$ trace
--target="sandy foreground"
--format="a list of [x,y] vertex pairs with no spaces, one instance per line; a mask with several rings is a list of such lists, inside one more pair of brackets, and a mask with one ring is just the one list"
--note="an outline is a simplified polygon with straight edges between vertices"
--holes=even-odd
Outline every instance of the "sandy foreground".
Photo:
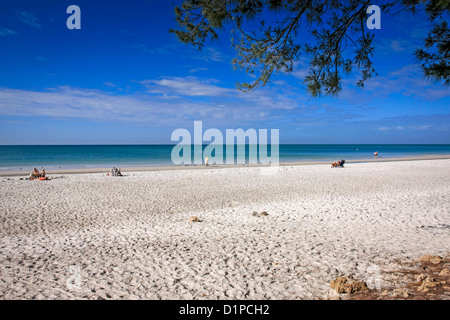
[[[320,299],[330,297],[330,281],[339,276],[347,276],[383,286],[389,285],[381,275],[384,269],[395,268],[396,262],[420,258],[424,254],[447,255],[450,251],[450,159],[368,163],[348,163],[344,169],[331,169],[328,164],[282,166],[276,175],[261,175],[261,168],[253,167],[124,172],[125,177],[110,177],[103,173],[48,175],[57,178],[49,181],[20,180],[17,176],[0,178],[0,299],[306,299]],[[202,222],[187,222],[192,215],[198,217]],[[268,215],[252,215],[266,210]]]

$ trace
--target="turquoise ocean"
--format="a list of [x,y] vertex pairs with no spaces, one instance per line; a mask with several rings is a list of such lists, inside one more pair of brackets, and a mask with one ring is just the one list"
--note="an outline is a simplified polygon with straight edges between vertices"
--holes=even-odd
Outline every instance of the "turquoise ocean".
[[[173,166],[171,155],[174,145],[44,145],[40,146],[36,145],[28,146],[0,146],[0,171],[23,170],[30,170],[34,167],[49,169],[72,169],[108,167],[116,166],[121,168],[130,167],[165,166]],[[406,144],[354,145],[348,144],[336,145],[303,145],[281,144],[279,148],[279,162],[326,161],[369,159],[373,157],[374,152],[378,150],[379,158],[388,158],[414,156],[450,154],[450,145],[418,145]],[[247,159],[249,154],[249,149],[247,144],[246,149]],[[270,146],[268,149],[270,157]]]

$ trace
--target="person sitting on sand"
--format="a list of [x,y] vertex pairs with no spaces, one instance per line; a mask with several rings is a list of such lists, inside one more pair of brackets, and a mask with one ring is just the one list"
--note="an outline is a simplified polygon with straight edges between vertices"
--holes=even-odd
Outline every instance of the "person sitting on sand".
[[36,167],[32,170],[34,171],[30,174],[30,178],[38,178],[40,177],[40,173],[37,169]]
[[110,170],[110,174],[109,172],[108,175],[113,176],[123,176],[121,172],[121,169],[119,168],[114,167]]
[[44,177],[45,179],[46,174],[45,169],[42,169],[42,171],[40,175],[40,177]]

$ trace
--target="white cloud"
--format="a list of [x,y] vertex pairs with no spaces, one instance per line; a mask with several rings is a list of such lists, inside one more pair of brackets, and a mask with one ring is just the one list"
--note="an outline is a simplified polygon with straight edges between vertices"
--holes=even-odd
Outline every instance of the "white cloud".
[[431,128],[431,125],[409,125],[407,126],[394,126],[390,127],[386,126],[382,126],[378,128],[378,131],[390,131],[395,130],[399,131],[408,130],[420,131],[427,130]]
[[134,33],[130,32],[126,30],[120,29],[119,31],[118,29],[118,34],[126,37],[130,37],[134,36]]
[[0,36],[4,37],[9,36],[13,36],[17,34],[15,31],[7,28],[0,28]]
[[41,28],[41,26],[37,18],[31,13],[23,11],[22,11],[18,13],[17,16],[21,21],[33,27],[37,28]]
[[206,97],[210,96],[215,97],[221,97],[230,95],[236,93],[237,90],[221,87],[212,83],[217,81],[213,80],[201,80],[196,77],[169,77],[158,80],[146,80],[139,82],[149,89],[147,90],[152,93],[171,94],[196,97]]
[[309,73],[309,63],[308,59],[304,58],[299,59],[301,60],[295,62],[293,66],[293,70],[290,74],[302,80],[306,79],[305,78]]
[[215,49],[209,47],[204,49],[198,54],[193,57],[206,61],[221,62],[228,60],[228,57],[219,51]]
[[[405,96],[415,96],[427,99],[428,100],[436,100],[450,96],[450,90],[447,88],[430,82],[423,78],[422,71],[419,65],[411,64],[413,65],[407,65],[399,69],[389,72],[385,75],[376,77],[368,81],[365,85],[364,91],[358,90],[359,93],[363,93],[366,100],[368,98],[367,93],[371,93],[373,97],[382,97],[399,92]],[[350,89],[350,81],[346,81],[346,86],[343,91],[344,94],[347,90],[351,98],[355,99],[355,94]],[[339,98],[346,97],[343,93]]]
[[189,70],[188,72],[191,73],[195,73],[201,71],[206,71],[209,69],[202,67],[198,67],[200,68],[194,68]]
[[[206,120],[212,125],[228,124],[241,125],[273,118],[273,110],[278,109],[287,109],[294,108],[296,104],[285,98],[276,101],[267,96],[261,95],[244,95],[239,99],[223,99],[223,96],[231,95],[234,89],[222,88],[216,85],[203,83],[203,87],[185,86],[180,79],[172,79],[171,81],[159,80],[158,85],[179,92],[185,93],[194,90],[197,95],[212,94],[219,98],[198,101],[183,97],[158,95],[143,93],[137,93],[126,95],[119,95],[99,90],[68,87],[57,87],[48,89],[44,91],[34,91],[0,88],[0,115],[7,116],[36,117],[46,117],[54,119],[83,119],[93,121],[122,121],[158,126],[189,125],[193,119]],[[202,84],[199,80],[194,85]]]
[[43,62],[47,61],[51,60],[49,59],[44,57],[38,56],[36,56],[36,60]]
[[178,96],[196,98],[210,98],[212,102],[221,103],[225,102],[229,104],[245,104],[245,109],[258,108],[264,108],[268,110],[281,109],[295,109],[298,105],[298,101],[287,97],[279,93],[273,93],[269,88],[260,88],[256,93],[245,93],[234,87],[230,88],[220,86],[220,81],[213,79],[202,79],[191,76],[187,77],[169,77],[157,80],[146,80],[138,82],[146,87],[149,93],[158,94],[168,97]]
[[[0,89],[0,114],[10,116],[41,116],[55,118],[77,118],[95,120],[105,120],[109,121],[114,120],[136,121],[140,122],[145,121],[151,121],[154,117],[159,117],[164,113],[161,109],[161,105],[143,97],[123,96],[112,95],[97,90],[81,89],[66,87],[57,87],[44,92],[9,89]],[[170,112],[170,106],[165,106],[165,110]]]
[[156,52],[155,51],[149,48],[148,47],[148,46],[142,43],[136,42],[130,46],[130,48],[135,50],[139,50],[143,52],[152,54]]
[[405,48],[401,45],[400,41],[396,40],[392,40],[390,48],[396,52],[400,52],[405,50]]
[[419,126],[409,126],[408,128],[412,129],[413,130],[426,130],[430,129],[431,126],[429,125],[421,125]]
[[155,47],[151,45],[150,44],[150,48],[147,44],[140,42],[135,42],[129,46],[132,49],[141,51],[145,53],[152,54],[157,54],[164,55],[172,53],[176,51],[180,44],[176,43],[170,43],[159,47]]

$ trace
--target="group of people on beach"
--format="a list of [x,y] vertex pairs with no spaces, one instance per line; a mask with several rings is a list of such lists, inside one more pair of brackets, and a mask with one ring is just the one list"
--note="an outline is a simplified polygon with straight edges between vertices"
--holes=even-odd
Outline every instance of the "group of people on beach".
[[345,160],[341,159],[340,161],[335,162],[331,164],[331,168],[336,168],[341,167],[343,168],[344,166]]
[[39,171],[36,167],[32,170],[34,171],[30,174],[30,178],[44,178],[46,177],[46,173],[44,168],[43,167],[42,172],[39,172]]

